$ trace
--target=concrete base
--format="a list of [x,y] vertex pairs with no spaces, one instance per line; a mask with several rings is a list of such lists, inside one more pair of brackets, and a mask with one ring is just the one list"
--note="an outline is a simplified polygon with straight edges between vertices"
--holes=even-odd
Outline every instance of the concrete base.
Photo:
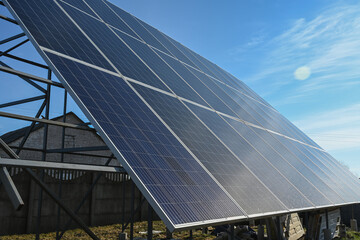
[[331,240],[332,239],[331,237],[332,233],[331,235],[331,230],[329,229],[323,229],[324,236],[324,240]]
[[351,219],[350,222],[351,229],[352,231],[356,231],[357,233],[358,229],[357,220],[355,219]]

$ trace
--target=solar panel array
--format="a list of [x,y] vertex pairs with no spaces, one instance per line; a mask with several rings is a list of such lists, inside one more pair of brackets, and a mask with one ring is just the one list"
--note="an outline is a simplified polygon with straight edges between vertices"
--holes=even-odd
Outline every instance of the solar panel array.
[[144,22],[106,1],[96,0],[5,0],[6,5],[21,25],[38,50],[130,175],[138,187],[170,230],[227,222],[294,211],[354,203],[360,201],[360,185],[356,177],[243,83],[227,72]]

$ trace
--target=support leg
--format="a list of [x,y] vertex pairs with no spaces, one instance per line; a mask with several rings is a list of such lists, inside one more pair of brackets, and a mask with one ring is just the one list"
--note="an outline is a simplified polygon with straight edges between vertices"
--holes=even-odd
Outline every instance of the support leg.
[[130,240],[133,240],[134,232],[134,208],[135,192],[135,186],[134,182],[132,182],[131,199],[131,214],[130,231]]
[[234,224],[231,224],[230,227],[230,240],[235,240],[235,237]]
[[153,228],[153,224],[152,220],[153,214],[153,210],[150,204],[148,204],[148,223],[147,236],[147,240],[152,240],[153,234],[152,235]]
[[[38,240],[41,238],[39,236],[40,232],[41,218],[43,190],[42,187],[39,192],[38,208],[37,219],[36,231],[36,235],[35,239]],[[46,153],[48,137],[48,124],[44,124],[43,142],[43,146],[42,161],[46,161]],[[50,97],[51,85],[47,85],[46,100],[46,104],[45,119],[49,119],[50,107]],[[44,181],[44,170],[42,170],[41,173],[41,180]],[[51,70],[48,70],[48,78],[50,81],[51,77]]]
[[283,231],[281,221],[279,216],[277,216],[276,219],[276,223],[277,227],[276,225],[277,233],[277,239],[279,240],[283,240]]

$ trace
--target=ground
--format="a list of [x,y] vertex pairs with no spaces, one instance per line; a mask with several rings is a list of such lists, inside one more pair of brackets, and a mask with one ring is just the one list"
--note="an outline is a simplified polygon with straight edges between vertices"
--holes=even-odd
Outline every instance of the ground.
[[[360,240],[360,233],[358,232],[351,231],[347,231],[347,236],[346,240],[347,239]],[[341,240],[345,240],[346,239],[341,239]]]
[[[121,232],[122,224],[114,224],[114,225],[95,227],[90,228],[100,239],[105,240],[119,240],[119,233]],[[70,230],[65,233],[62,239],[67,240],[71,240],[75,239],[80,240],[89,240],[91,239],[83,230],[79,229],[73,229],[75,230]],[[166,239],[166,229],[164,224],[160,221],[155,221],[153,224],[153,230],[161,232],[153,235],[153,239]],[[146,239],[146,234],[142,234],[141,232],[145,232],[147,229],[147,222],[139,222],[134,224],[134,237],[139,238]],[[0,236],[0,240],[22,240],[35,239],[35,234],[25,234],[23,235],[18,235]],[[201,230],[193,231],[193,240],[211,240],[216,237],[209,234],[203,234]],[[360,240],[360,233],[352,231],[347,231],[347,238],[343,238],[339,240]],[[185,239],[189,238],[189,231],[185,231],[181,232],[177,232],[173,234],[173,238],[178,239]],[[45,240],[54,240],[56,235],[55,231],[50,233],[45,233],[40,235],[40,239]],[[129,235],[129,226],[125,232]],[[208,230],[212,230],[211,226]]]
[[[115,225],[96,227],[92,227],[90,228],[100,239],[105,240],[119,240],[119,234],[121,231],[121,224],[115,224]],[[65,233],[62,239],[66,240],[75,239],[82,240],[86,240],[91,239],[83,230],[79,229],[70,230]],[[153,231],[161,231],[161,233],[152,235],[154,239],[166,239],[166,229],[164,224],[160,221],[155,221],[153,224]],[[146,234],[140,234],[140,232],[145,232],[147,229],[147,222],[140,222],[134,224],[134,237],[146,238]],[[23,235],[0,236],[0,240],[22,240],[35,239],[35,234],[25,234]],[[201,230],[193,231],[193,239],[198,240],[210,240],[216,238],[208,234],[202,234]],[[172,236],[176,239],[185,239],[189,237],[189,231],[175,232]],[[55,239],[56,233],[52,232],[48,233],[41,234],[40,239],[45,240],[51,240]],[[126,231],[129,237],[129,226]]]

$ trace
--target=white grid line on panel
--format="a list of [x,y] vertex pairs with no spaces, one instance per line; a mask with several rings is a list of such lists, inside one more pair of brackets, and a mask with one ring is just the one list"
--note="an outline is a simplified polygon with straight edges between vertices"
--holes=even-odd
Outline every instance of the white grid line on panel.
[[[93,121],[94,125],[101,129],[101,131],[98,131],[106,137],[102,139],[110,144],[106,144],[115,150],[114,153],[119,154],[120,158],[117,159],[122,159],[126,164],[122,165],[130,171],[126,171],[132,175],[133,181],[138,182],[137,186],[140,188],[143,188],[143,192],[149,196],[148,201],[152,201],[153,205],[157,207],[153,208],[155,209],[158,215],[162,216],[166,223],[167,227],[174,229],[176,228],[175,224],[172,222],[165,212],[152,195],[145,185],[138,176],[122,154],[121,153],[107,135],[102,129],[94,117],[90,113],[78,97],[78,101],[82,103],[83,107],[88,111],[86,111],[90,116]],[[56,0],[54,1],[58,6],[86,37],[101,54],[117,72],[122,79],[123,75],[119,72],[108,58],[102,52],[73,19],[71,17],[60,5]],[[73,90],[71,91],[77,96]],[[58,71],[59,75],[61,73]]]
[[[58,6],[68,17],[79,29],[88,39],[101,54],[109,63],[116,71],[123,80],[131,87],[134,92],[138,94],[135,90],[131,85],[124,77],[120,72],[106,56],[87,35],[77,24],[65,10],[58,4],[56,0],[54,0],[54,1]],[[140,187],[144,188],[145,192],[148,193],[156,207],[157,206],[160,211],[161,209],[161,214],[159,215],[167,216],[164,218],[168,221],[168,225],[169,225],[174,229],[178,228],[176,224],[172,223],[172,222],[160,205],[157,202],[145,185],[144,185],[140,179],[129,164],[126,165],[131,169],[131,173],[135,175],[135,179],[140,182]],[[218,185],[228,196],[234,203],[234,204],[238,206],[240,210],[246,214],[236,202],[232,199],[230,195],[227,191],[222,188],[221,184],[218,183],[212,175],[208,173],[214,180]],[[122,159],[127,163],[126,159],[123,157],[121,153],[111,141],[105,132],[103,130],[102,133],[106,136],[107,136],[106,138],[116,150],[116,152],[120,154]],[[243,217],[236,218],[234,219],[239,220],[247,218],[246,215]],[[190,226],[194,226],[194,222],[189,224],[185,224]],[[201,165],[205,172],[206,171],[208,170],[202,165]],[[202,221],[201,224],[207,224],[207,221]],[[149,106],[145,101],[143,98],[144,103],[149,107]],[[110,27],[106,25],[106,26],[113,31]],[[218,219],[217,219],[218,222],[222,220]],[[99,125],[97,126],[101,129]],[[192,154],[191,152],[188,153]],[[227,219],[226,217],[225,220]]]
[[[99,15],[87,4],[85,0],[81,0],[99,17],[99,19],[95,18],[89,14],[77,8],[72,5],[61,0],[59,0],[66,4],[81,12],[82,12],[99,21],[100,21],[125,34],[128,36],[133,38],[146,44],[152,48],[157,50],[176,60],[197,71],[204,74],[209,77],[226,86],[234,90],[252,100],[257,102],[262,105],[276,112],[278,112],[277,110],[255,99],[241,91],[210,75],[209,75],[201,70],[194,67],[178,59],[174,56],[168,54],[144,41],[116,12],[105,2],[107,1],[103,1],[115,15],[131,29],[139,38],[139,39],[117,28],[101,19]],[[170,52],[156,37],[143,26],[146,31],[150,34],[166,49]],[[142,26],[142,25],[137,19],[137,18],[129,13],[134,19],[136,21]],[[167,38],[167,36],[156,28],[153,28],[158,31]],[[169,41],[170,45],[171,44],[181,52],[183,52],[179,49]],[[185,53],[184,56],[186,56]]]
[[235,117],[218,111],[195,102],[179,96],[174,93],[167,92],[165,91],[144,83],[128,77],[122,75],[118,73],[112,72],[108,70],[89,63],[61,53],[55,51],[41,46],[39,47],[43,50],[60,56],[85,65],[96,69],[116,76],[124,78],[124,79],[137,84],[151,89],[162,93],[182,100],[192,104],[217,113],[221,115],[243,123],[250,126],[266,131],[299,143],[324,152],[327,152],[324,150],[316,147],[303,142],[285,135],[263,127],[254,124]]

